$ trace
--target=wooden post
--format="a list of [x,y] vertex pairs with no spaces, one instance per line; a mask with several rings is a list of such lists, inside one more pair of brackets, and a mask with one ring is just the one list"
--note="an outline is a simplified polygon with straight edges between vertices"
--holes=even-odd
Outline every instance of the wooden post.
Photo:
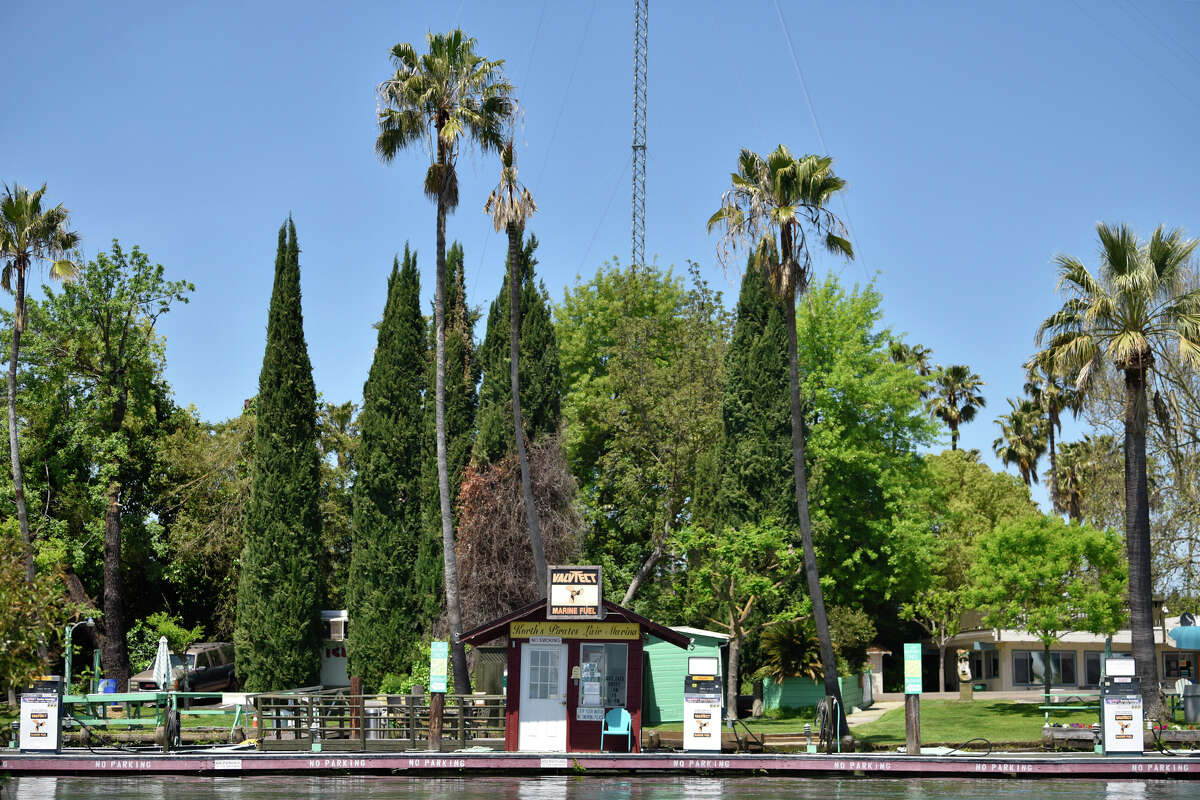
[[443,716],[445,701],[445,694],[440,692],[430,692],[430,722],[428,748],[430,752],[440,752]]
[[358,738],[365,751],[365,727],[363,723],[363,684],[361,676],[352,676],[350,682],[351,738]]
[[910,755],[920,755],[920,694],[905,694],[906,753]]

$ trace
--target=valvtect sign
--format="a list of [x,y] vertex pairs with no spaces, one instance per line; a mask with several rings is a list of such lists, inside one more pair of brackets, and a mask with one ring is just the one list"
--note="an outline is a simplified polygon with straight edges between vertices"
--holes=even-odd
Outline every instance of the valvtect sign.
[[552,620],[600,620],[604,618],[601,596],[601,566],[548,566],[549,586],[546,618]]

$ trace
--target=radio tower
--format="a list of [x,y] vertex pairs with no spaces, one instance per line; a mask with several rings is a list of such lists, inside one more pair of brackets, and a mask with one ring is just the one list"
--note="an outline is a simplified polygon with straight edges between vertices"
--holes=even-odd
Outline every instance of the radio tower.
[[648,0],[635,0],[634,98],[633,103],[632,178],[632,263],[634,267],[644,265],[645,211],[646,114],[647,108],[647,46]]

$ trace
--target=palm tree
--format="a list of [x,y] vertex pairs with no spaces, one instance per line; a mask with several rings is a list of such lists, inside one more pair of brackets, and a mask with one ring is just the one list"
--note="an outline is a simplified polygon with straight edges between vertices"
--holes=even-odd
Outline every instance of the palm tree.
[[957,443],[959,436],[959,426],[963,423],[973,420],[978,409],[986,406],[986,400],[979,392],[980,387],[985,385],[978,374],[971,372],[967,365],[953,365],[945,368],[939,365],[934,377],[933,395],[927,402],[927,407],[932,415],[944,421],[951,430],[952,440],[952,450],[957,450]]
[[496,231],[505,230],[508,238],[508,262],[510,305],[510,373],[514,434],[520,468],[524,503],[536,576],[540,595],[546,596],[547,567],[540,528],[533,496],[520,407],[519,352],[521,273],[519,262],[521,255],[521,239],[525,222],[536,210],[536,205],[529,190],[518,181],[513,141],[511,137],[501,149],[502,172],[500,182],[490,195],[485,206],[485,213],[491,213]]
[[1041,410],[1048,423],[1046,430],[1050,462],[1050,498],[1056,497],[1058,476],[1055,442],[1056,431],[1061,432],[1061,416],[1063,411],[1070,411],[1077,418],[1082,406],[1081,396],[1059,376],[1055,374],[1035,357],[1026,365],[1027,377],[1024,390]]
[[[929,359],[933,351],[929,348],[919,344],[911,345],[898,340],[892,342],[890,348],[890,355],[894,363],[901,364],[913,369],[920,377],[928,379],[931,374],[931,369]],[[922,399],[927,398],[929,393],[929,383],[927,379],[923,384],[919,394]]]
[[1024,483],[1028,486],[1038,482],[1037,463],[1046,447],[1045,442],[1044,418],[1040,407],[1033,400],[1025,399],[1018,402],[1010,398],[1011,413],[997,417],[996,423],[1001,426],[1001,436],[993,442],[994,452],[1006,466],[1016,465]]
[[[782,144],[764,158],[746,148],[740,151],[737,171],[731,175],[731,187],[723,194],[721,206],[708,221],[708,231],[719,226],[724,229],[719,252],[723,260],[734,249],[745,247],[751,251],[751,261],[763,274],[784,309],[788,342],[790,408],[795,492],[809,592],[820,650],[826,693],[837,698],[842,731],[847,729],[815,553],[808,507],[803,410],[799,387],[795,306],[798,296],[806,292],[812,271],[810,236],[831,253],[853,258],[852,244],[841,235],[845,227],[827,206],[833,195],[845,187],[845,181],[834,174],[831,157],[810,155],[796,157]],[[771,256],[778,252],[778,262]]]
[[376,154],[387,163],[416,142],[426,143],[432,159],[424,180],[424,193],[436,201],[435,352],[435,429],[440,507],[441,513],[447,611],[453,651],[455,693],[469,692],[465,647],[456,641],[462,626],[446,450],[445,405],[445,216],[458,206],[456,160],[463,137],[486,152],[501,147],[503,126],[512,115],[512,88],[501,72],[503,61],[485,59],[474,52],[475,40],[457,29],[447,34],[427,34],[428,53],[420,56],[410,43],[398,43],[390,51],[396,73],[377,88],[381,103],[378,118],[379,133],[375,146]]
[[1095,273],[1076,258],[1060,254],[1056,259],[1059,274],[1058,289],[1067,296],[1062,307],[1038,326],[1037,345],[1049,340],[1038,357],[1054,372],[1075,379],[1075,388],[1086,394],[1107,361],[1124,375],[1124,415],[1125,534],[1128,554],[1132,647],[1146,708],[1159,708],[1158,675],[1153,636],[1150,530],[1146,451],[1147,411],[1147,383],[1157,360],[1165,360],[1168,345],[1176,346],[1180,362],[1193,369],[1200,365],[1200,290],[1187,288],[1188,264],[1198,241],[1185,239],[1179,230],[1166,231],[1161,225],[1144,244],[1128,226],[1097,225],[1101,260]]
[[26,272],[34,260],[50,262],[49,276],[58,280],[70,280],[79,269],[67,256],[79,243],[78,233],[69,230],[69,211],[61,205],[43,210],[42,201],[47,185],[33,191],[15,183],[10,186],[6,184],[0,202],[0,258],[4,263],[0,286],[15,294],[14,321],[7,379],[9,440],[16,507],[20,531],[24,543],[26,580],[31,586],[35,578],[32,540],[24,494],[23,473],[19,456],[18,434],[15,408],[17,367],[21,338],[26,325],[25,306]]

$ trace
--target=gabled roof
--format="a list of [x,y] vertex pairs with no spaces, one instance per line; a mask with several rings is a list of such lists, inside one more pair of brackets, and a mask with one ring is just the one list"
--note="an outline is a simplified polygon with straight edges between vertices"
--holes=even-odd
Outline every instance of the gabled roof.
[[[459,635],[458,639],[461,643],[476,645],[486,643],[506,634],[509,623],[531,617],[539,617],[543,619],[547,601],[543,599],[534,602],[498,618]],[[623,616],[627,621],[639,624],[645,631],[664,641],[684,649],[689,649],[693,639],[685,634],[654,622],[632,611],[606,600],[602,603],[607,612]]]

